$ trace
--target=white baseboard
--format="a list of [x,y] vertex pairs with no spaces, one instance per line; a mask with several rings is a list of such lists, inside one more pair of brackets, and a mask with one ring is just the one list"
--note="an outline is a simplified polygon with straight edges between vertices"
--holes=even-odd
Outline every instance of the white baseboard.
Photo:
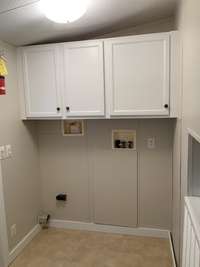
[[129,235],[144,236],[153,237],[164,238],[168,239],[169,237],[169,231],[167,230],[148,228],[135,228],[125,227],[106,225],[96,224],[92,223],[78,222],[73,221],[57,220],[51,220],[50,223],[50,227],[65,229],[94,231],[110,233],[121,234]]
[[37,225],[22,239],[17,245],[9,254],[9,258],[8,260],[9,264],[15,260],[15,259],[23,250],[32,240],[41,230],[41,228],[39,224]]
[[172,254],[173,267],[177,267],[175,256],[174,248],[173,245],[171,233],[169,231],[169,237],[168,237],[170,242],[171,256]]

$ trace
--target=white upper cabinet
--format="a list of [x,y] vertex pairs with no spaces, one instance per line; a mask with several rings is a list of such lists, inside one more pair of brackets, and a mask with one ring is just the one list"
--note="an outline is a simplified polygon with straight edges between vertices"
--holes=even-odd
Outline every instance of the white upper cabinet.
[[170,33],[162,33],[160,34],[152,34],[126,37],[109,39],[105,41],[105,66],[106,82],[107,102],[108,112],[110,116],[168,116],[170,107],[169,104],[169,88],[170,90],[169,72],[170,52],[169,54],[170,44]]
[[104,71],[103,48],[103,41],[89,41],[87,42],[78,42],[68,43],[64,44],[64,95],[65,117],[77,117],[104,116]]
[[19,64],[19,82],[22,98],[23,118],[34,119],[56,118],[60,119],[73,118],[109,118],[116,117],[120,118],[133,117],[177,117],[180,112],[180,108],[179,99],[181,99],[179,81],[179,37],[177,32],[169,32],[107,39],[34,46],[20,48],[18,60]]
[[49,45],[45,46],[43,45],[41,46],[35,46],[22,48],[20,53],[21,55],[21,68],[23,80],[24,81],[20,83],[24,85],[24,94],[26,110],[26,118],[37,118],[60,117],[62,116],[61,105],[60,91],[59,62],[59,50],[57,46],[53,45]]

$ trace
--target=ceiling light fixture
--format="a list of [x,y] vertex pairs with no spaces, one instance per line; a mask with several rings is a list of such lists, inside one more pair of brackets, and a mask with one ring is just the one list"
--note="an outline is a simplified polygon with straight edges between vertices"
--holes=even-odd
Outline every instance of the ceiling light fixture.
[[77,20],[85,14],[88,8],[89,4],[89,0],[40,0],[39,2],[39,6],[41,10],[45,15],[47,18],[57,23],[69,23]]

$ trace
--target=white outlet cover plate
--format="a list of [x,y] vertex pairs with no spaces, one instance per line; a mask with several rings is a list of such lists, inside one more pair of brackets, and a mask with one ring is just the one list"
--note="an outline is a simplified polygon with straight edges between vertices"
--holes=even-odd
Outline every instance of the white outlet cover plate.
[[147,145],[148,149],[155,149],[156,145],[155,137],[149,137],[147,140]]
[[5,146],[0,146],[0,160],[2,160],[6,158],[6,155]]
[[12,149],[11,145],[6,145],[5,148],[6,153],[6,157],[9,158],[12,156]]

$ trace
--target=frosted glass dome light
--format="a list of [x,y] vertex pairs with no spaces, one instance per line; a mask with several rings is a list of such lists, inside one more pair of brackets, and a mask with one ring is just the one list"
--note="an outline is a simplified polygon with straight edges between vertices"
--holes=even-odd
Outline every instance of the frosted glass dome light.
[[57,23],[67,23],[72,22],[77,20],[85,14],[88,8],[89,4],[89,0],[40,0],[39,5],[39,6],[41,10],[47,18]]

